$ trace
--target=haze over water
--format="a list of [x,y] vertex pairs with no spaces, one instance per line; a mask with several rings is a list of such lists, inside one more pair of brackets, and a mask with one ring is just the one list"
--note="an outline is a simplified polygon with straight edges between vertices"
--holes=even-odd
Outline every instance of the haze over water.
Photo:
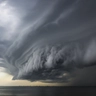
[[78,96],[81,94],[84,96],[88,95],[89,96],[89,95],[92,96],[96,96],[96,88],[94,87],[55,87],[57,86],[53,87],[41,87],[37,86],[39,87],[33,86],[35,87],[29,87],[31,86],[27,87],[22,86],[20,87],[21,86],[15,87],[10,87],[6,86],[8,87],[0,87],[0,96],[75,96],[73,95]]

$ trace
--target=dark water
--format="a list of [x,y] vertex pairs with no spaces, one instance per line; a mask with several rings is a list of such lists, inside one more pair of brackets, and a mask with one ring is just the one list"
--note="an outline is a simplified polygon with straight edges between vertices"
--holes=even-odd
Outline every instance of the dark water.
[[0,96],[75,96],[73,95],[78,96],[96,96],[96,87],[0,87]]

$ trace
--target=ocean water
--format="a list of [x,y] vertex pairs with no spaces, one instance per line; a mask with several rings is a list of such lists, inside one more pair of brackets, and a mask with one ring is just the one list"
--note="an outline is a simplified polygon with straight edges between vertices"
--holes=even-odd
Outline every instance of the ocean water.
[[25,87],[21,86],[23,87],[0,87],[0,96],[75,96],[73,95],[78,96],[96,96],[96,87]]

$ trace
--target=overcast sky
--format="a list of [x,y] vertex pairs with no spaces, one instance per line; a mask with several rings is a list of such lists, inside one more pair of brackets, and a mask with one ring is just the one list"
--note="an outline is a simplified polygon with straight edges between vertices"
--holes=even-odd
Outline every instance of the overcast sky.
[[[28,82],[28,85],[36,84],[34,83],[35,81],[38,86],[38,81],[39,85],[45,83],[50,85],[52,84],[56,85],[60,85],[61,82],[65,85],[96,85],[96,79],[95,77],[96,73],[95,68],[96,70],[95,62],[96,64],[96,9],[96,0],[0,0],[0,83],[1,86],[2,82],[7,82],[4,84],[10,85],[19,85],[21,81],[22,82]],[[9,80],[11,82],[17,82],[15,83],[10,83],[8,84]],[[5,77],[5,81],[1,81],[4,79]],[[13,80],[18,80],[18,83],[17,81]]]

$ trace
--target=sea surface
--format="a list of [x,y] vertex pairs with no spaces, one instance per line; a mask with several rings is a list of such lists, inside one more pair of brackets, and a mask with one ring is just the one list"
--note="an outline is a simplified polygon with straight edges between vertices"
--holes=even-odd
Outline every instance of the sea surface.
[[21,86],[19,87],[0,87],[0,96],[75,96],[73,95],[78,96],[96,96],[96,87],[25,87]]

